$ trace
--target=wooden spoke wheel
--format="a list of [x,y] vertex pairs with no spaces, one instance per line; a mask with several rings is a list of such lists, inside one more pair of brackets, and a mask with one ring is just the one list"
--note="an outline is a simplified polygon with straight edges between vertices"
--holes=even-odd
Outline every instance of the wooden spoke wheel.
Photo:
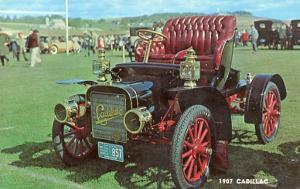
[[280,98],[280,94],[277,87],[273,82],[269,82],[265,90],[264,94],[262,112],[262,121],[261,123],[256,125],[256,133],[258,138],[261,143],[265,144],[270,142],[275,139],[275,138],[277,134],[280,123],[280,111],[281,105]]
[[74,121],[67,123],[60,123],[55,120],[53,124],[52,137],[54,148],[56,152],[65,164],[70,165],[75,165],[81,162],[86,159],[90,156],[95,152],[96,146],[91,135],[91,122],[89,116],[84,116],[79,118],[75,118]]
[[54,55],[58,53],[58,47],[56,45],[52,45],[50,48],[50,53]]
[[181,117],[175,129],[171,151],[171,169],[172,175],[176,185],[180,188],[198,188],[202,186],[206,181],[209,174],[209,167],[212,151],[212,137],[210,128],[213,123],[210,111],[206,107],[199,105],[194,105],[185,111]]

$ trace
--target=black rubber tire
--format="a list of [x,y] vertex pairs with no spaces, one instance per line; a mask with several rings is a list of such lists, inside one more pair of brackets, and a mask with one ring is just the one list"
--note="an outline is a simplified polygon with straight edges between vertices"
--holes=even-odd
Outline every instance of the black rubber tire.
[[[280,117],[279,115],[278,122],[276,129],[274,133],[270,138],[265,135],[264,132],[264,127],[262,123],[258,124],[255,124],[256,135],[258,139],[261,144],[266,144],[272,142],[276,137],[279,129],[280,123]],[[264,101],[267,93],[268,94],[269,91],[274,91],[277,97],[279,104],[279,111],[281,107],[280,98],[281,100],[280,95],[278,88],[276,84],[272,82],[268,82],[268,83],[264,92]]]
[[[204,176],[202,176],[199,180],[199,181],[192,183],[190,183],[186,180],[182,171],[182,164],[181,159],[182,149],[182,145],[184,141],[187,130],[190,123],[193,122],[195,117],[204,118],[208,121],[209,125],[210,126],[214,124],[211,114],[209,110],[209,109],[204,106],[200,105],[194,105],[189,108],[183,113],[176,126],[173,137],[172,142],[170,158],[171,156],[171,162],[170,168],[171,166],[171,172],[173,180],[178,188],[184,188],[182,189],[189,188],[198,188],[204,185],[206,181],[209,174],[209,171],[210,159],[204,172]],[[210,132],[211,134],[214,132],[211,132],[212,129],[210,127]],[[213,139],[211,139],[211,140],[213,144]]]
[[[89,135],[89,140],[90,140],[92,144],[90,149],[88,153],[81,157],[75,157],[66,149],[64,140],[63,135],[64,124],[54,120],[53,124],[52,133],[52,141],[54,149],[59,158],[61,159],[63,163],[69,166],[72,166],[77,165],[83,162],[90,157],[95,156],[96,152],[96,144],[91,135]],[[82,119],[86,119],[84,115],[82,118]]]

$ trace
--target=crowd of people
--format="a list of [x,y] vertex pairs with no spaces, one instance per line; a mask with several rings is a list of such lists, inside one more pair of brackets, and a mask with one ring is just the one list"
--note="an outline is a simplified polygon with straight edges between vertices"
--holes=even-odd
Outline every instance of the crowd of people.
[[75,51],[78,52],[83,51],[85,55],[90,56],[90,52],[95,53],[95,49],[103,48],[107,50],[119,51],[123,49],[123,47],[127,47],[130,42],[130,37],[123,35],[118,34],[114,35],[98,35],[92,32],[91,32],[89,36],[86,32],[82,37],[80,36],[73,36],[72,38],[72,42],[77,45],[80,48]]
[[[33,67],[42,62],[40,54],[41,52],[49,52],[49,41],[43,41],[39,36],[38,30],[33,30],[26,38],[22,32],[17,33],[15,36],[10,37],[0,30],[0,57],[1,65],[3,66],[9,61],[8,54],[12,51],[12,57],[18,61],[20,61],[20,56],[23,56],[24,61],[31,65]],[[72,50],[74,54],[83,53],[85,57],[96,53],[97,49],[103,48],[114,52],[119,51],[127,51],[132,62],[134,49],[134,45],[130,37],[131,36],[121,34],[99,35],[93,31],[86,31],[82,33],[84,34],[70,36],[68,40],[72,42]],[[235,41],[235,46],[247,46],[250,41],[252,45],[253,53],[257,52],[257,43],[259,36],[259,34],[254,25],[250,25],[250,29],[236,30]],[[281,49],[288,47],[289,43],[291,43],[292,35],[291,28],[283,23],[281,26],[275,29],[278,34],[279,39],[276,43],[280,44]],[[160,32],[162,32],[163,24],[162,22],[153,22],[153,30]],[[29,48],[31,52],[30,64],[26,54]],[[53,41],[65,41],[61,37],[50,39]]]
[[89,56],[96,53],[96,50],[102,48],[106,50],[111,50],[114,54],[114,52],[126,50],[129,54],[129,56],[132,62],[132,55],[134,47],[131,40],[130,36],[121,34],[109,35],[98,35],[94,32],[90,31],[91,32],[84,32],[83,35],[73,35],[71,38],[72,43],[73,47],[73,51],[76,55],[77,54],[81,52],[86,56]]
[[[63,37],[52,37],[51,39],[41,38],[38,30],[33,30],[26,36],[21,32],[16,33],[11,36],[8,35],[0,29],[0,59],[2,67],[10,61],[9,57],[11,57],[15,60],[19,62],[22,57],[26,63],[32,67],[34,67],[42,62],[41,58],[40,53],[49,53],[50,47],[51,42],[65,42],[65,38],[64,40]],[[71,49],[74,54],[83,53],[85,57],[96,53],[97,49],[103,48],[107,50],[112,50],[113,52],[125,50],[129,53],[132,62],[133,45],[131,41],[130,36],[126,35],[117,34],[113,35],[99,35],[95,32],[91,31],[86,31],[82,33],[84,34],[70,36],[69,38]],[[30,63],[27,53],[29,50],[31,54]]]
[[[22,55],[24,59],[24,61],[31,65],[31,67],[35,67],[36,65],[37,64],[42,62],[40,56],[40,52],[38,34],[38,30],[33,30],[29,35],[27,39],[27,41],[24,37],[22,32],[17,33],[15,36],[10,37],[0,29],[0,55],[1,65],[3,66],[10,61],[8,57],[10,52],[12,53],[12,57],[18,61],[20,61],[20,55]],[[30,63],[28,63],[28,57],[27,59],[26,53],[27,49],[31,49],[31,59]]]
[[251,42],[253,53],[257,52],[257,42],[259,35],[259,34],[254,25],[250,25],[250,29],[249,32],[245,29],[242,30],[242,32],[237,30],[236,28],[235,41],[235,46],[241,46],[245,47],[248,46],[248,42]]

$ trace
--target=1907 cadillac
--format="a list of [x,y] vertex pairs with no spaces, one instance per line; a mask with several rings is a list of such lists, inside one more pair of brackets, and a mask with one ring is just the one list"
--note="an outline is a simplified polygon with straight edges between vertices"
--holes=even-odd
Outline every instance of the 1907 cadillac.
[[52,134],[54,147],[58,155],[65,164],[72,165],[80,163],[97,150],[100,158],[124,162],[124,149],[129,149],[132,141],[138,140],[166,142],[170,144],[170,155],[160,158],[170,158],[172,178],[176,185],[181,188],[198,188],[204,184],[209,174],[209,170],[224,171],[228,168],[228,145],[232,136],[231,114],[235,113],[244,115],[245,122],[254,124],[259,141],[264,144],[272,141],[276,136],[280,124],[281,100],[285,99],[287,94],[283,80],[278,74],[267,74],[257,75],[253,78],[249,73],[245,80],[240,79],[240,72],[231,68],[236,20],[234,16],[194,16],[190,17],[180,17],[168,20],[165,25],[162,33],[144,29],[138,31],[138,35],[143,40],[136,50],[136,63],[119,64],[111,69],[109,61],[105,58],[104,51],[100,49],[99,60],[93,64],[94,73],[98,75],[98,81],[82,80],[70,80],[60,81],[61,84],[80,84],[86,86],[87,90],[85,94],[77,94],[70,97],[64,103],[60,103],[55,106],[55,117]]

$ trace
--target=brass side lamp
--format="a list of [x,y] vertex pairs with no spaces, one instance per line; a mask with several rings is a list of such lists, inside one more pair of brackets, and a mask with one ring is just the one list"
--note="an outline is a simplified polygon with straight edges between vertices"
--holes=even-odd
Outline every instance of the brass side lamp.
[[181,62],[180,65],[180,78],[183,80],[185,80],[184,87],[192,88],[197,86],[197,82],[200,78],[200,62],[198,61],[196,61],[196,54],[193,48],[192,47],[188,49],[185,57],[185,61]]
[[105,57],[105,50],[103,49],[99,49],[98,57],[98,61],[96,60],[94,60],[93,65],[93,74],[98,75],[98,81],[101,82],[106,82],[107,80],[106,74],[109,74],[110,72],[110,60],[107,60]]

